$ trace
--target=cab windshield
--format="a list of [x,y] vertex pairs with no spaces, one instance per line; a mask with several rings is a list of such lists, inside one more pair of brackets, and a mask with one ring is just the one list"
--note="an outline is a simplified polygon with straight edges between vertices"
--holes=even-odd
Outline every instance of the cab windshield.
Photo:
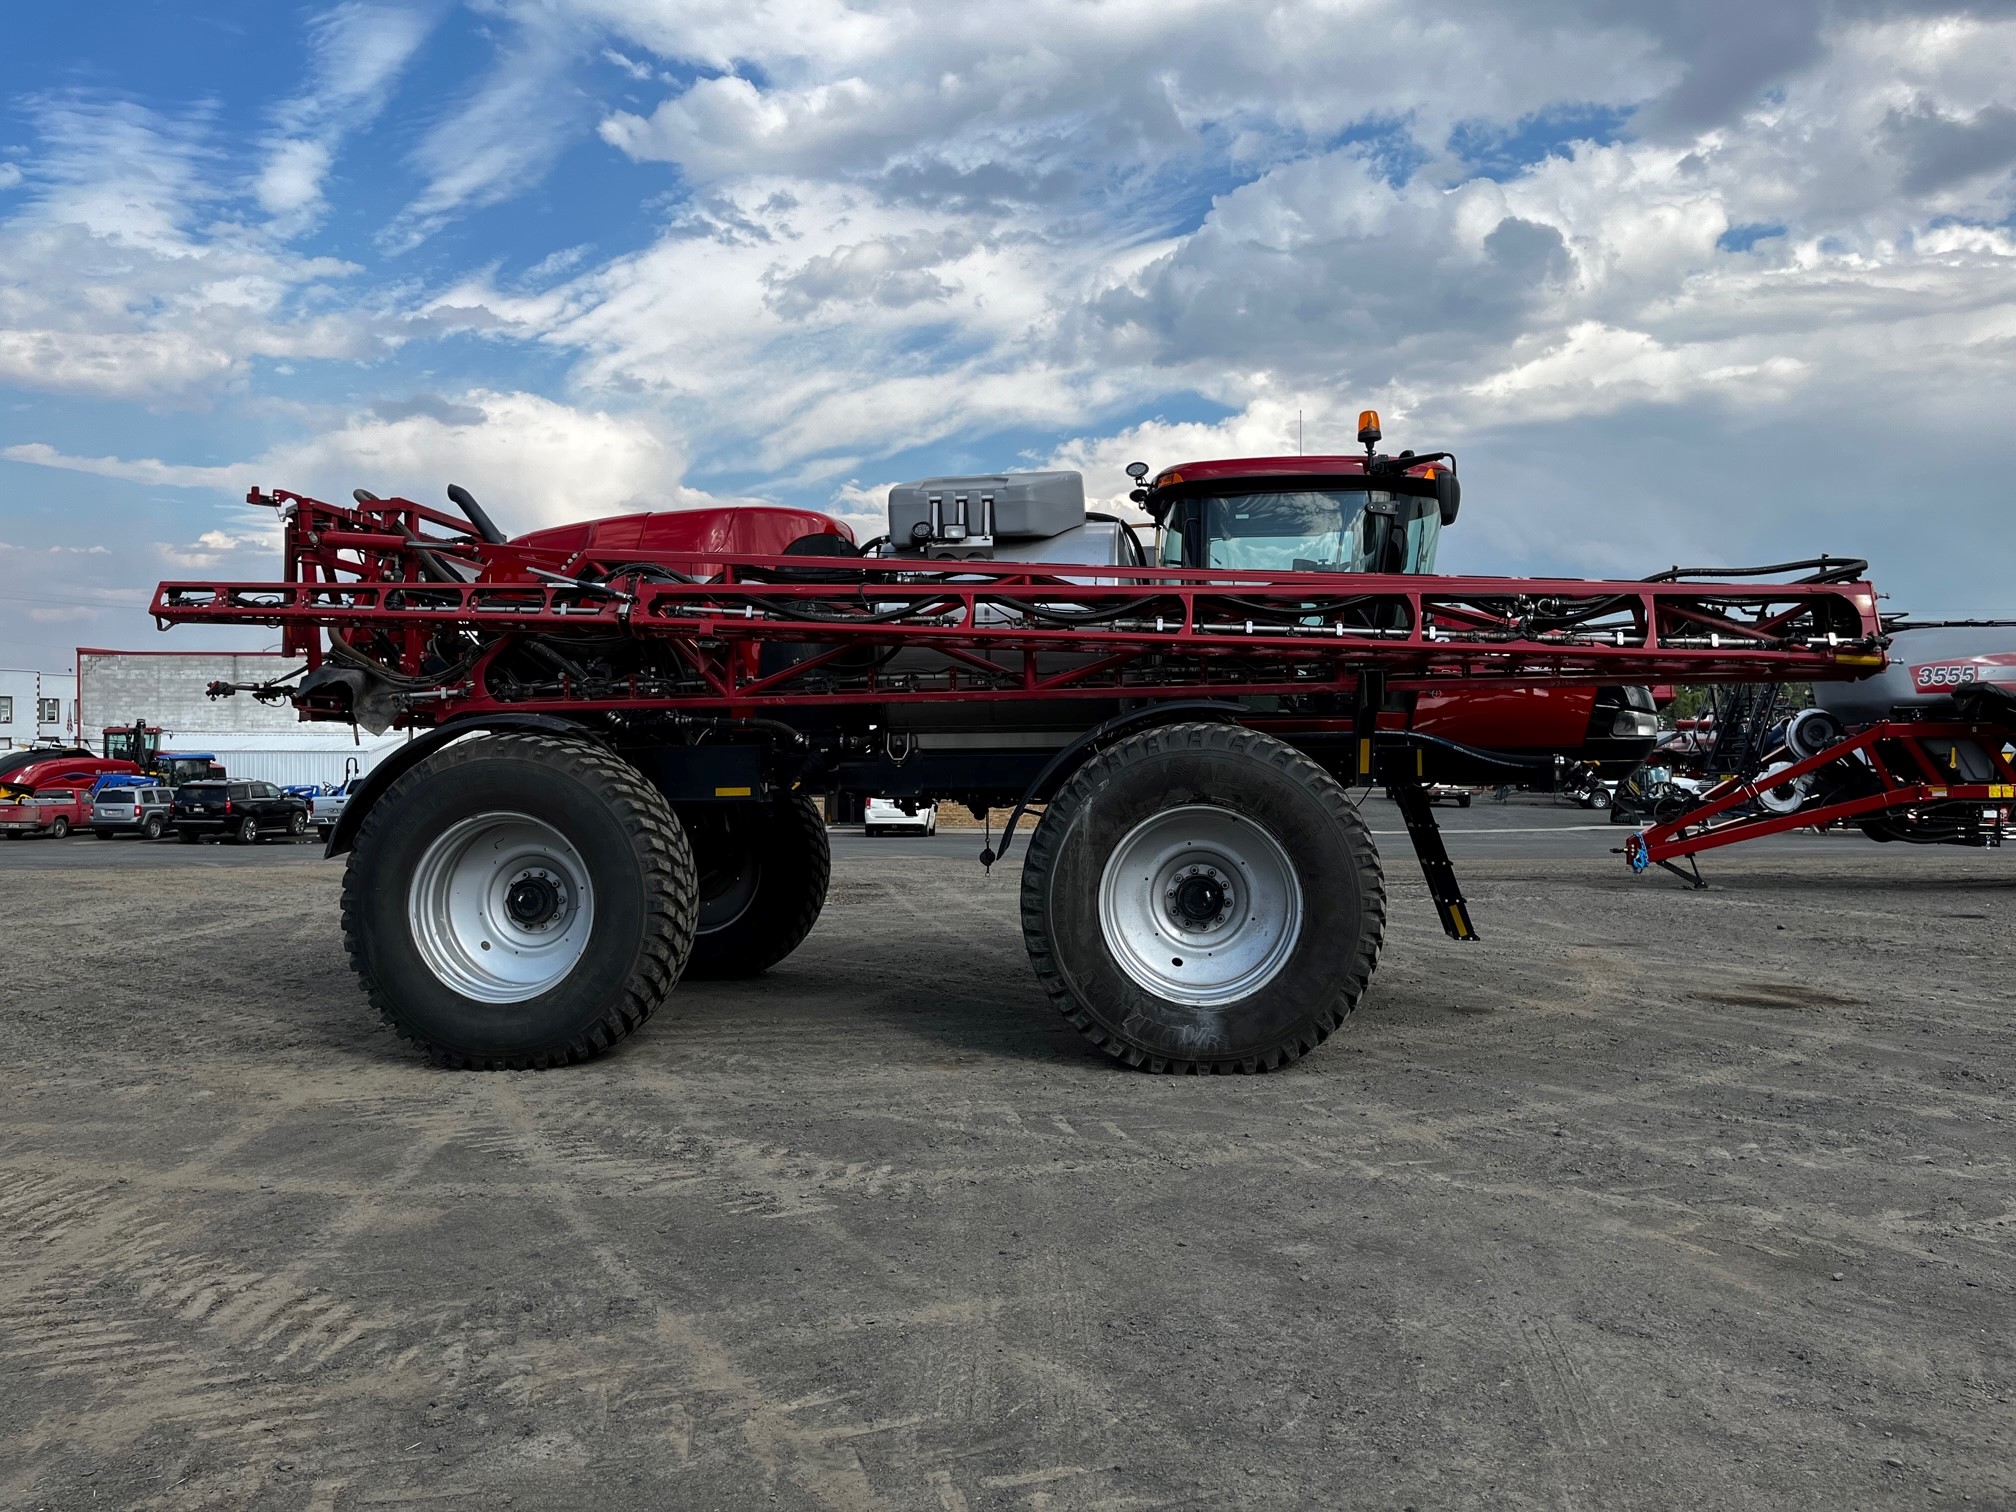
[[1168,531],[1164,538],[1163,562],[1242,570],[1353,573],[1379,572],[1416,574],[1433,572],[1441,524],[1436,500],[1361,489],[1280,491],[1201,497],[1189,501],[1181,528]]

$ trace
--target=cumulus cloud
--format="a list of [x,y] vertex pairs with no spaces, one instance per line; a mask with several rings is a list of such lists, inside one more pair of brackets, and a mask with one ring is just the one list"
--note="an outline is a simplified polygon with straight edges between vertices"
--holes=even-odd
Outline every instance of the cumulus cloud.
[[222,192],[212,183],[213,154],[201,125],[167,119],[129,102],[67,99],[42,101],[38,112],[45,150],[33,160],[28,203],[0,227],[0,383],[38,390],[136,400],[159,406],[198,404],[243,381],[258,358],[362,358],[382,352],[401,339],[393,322],[366,311],[316,308],[313,295],[361,271],[339,259],[300,255],[250,228],[211,215]]
[[[239,498],[252,486],[280,487],[342,502],[355,487],[437,504],[447,483],[468,487],[512,531],[635,508],[674,507],[706,499],[680,482],[682,458],[647,420],[575,408],[530,393],[476,390],[452,404],[435,397],[390,406],[304,440],[283,443],[248,461],[220,466],[181,465],[154,459],[72,456],[37,442],[0,449],[5,460],[152,485],[204,489]],[[205,537],[184,553],[231,549],[219,539],[244,535],[236,524],[221,538]]]
[[[2000,424],[2016,389],[2016,21],[2001,0],[1705,0],[1693,6],[1538,0],[1510,10],[1435,0],[1042,0],[996,9],[863,0],[477,0],[473,72],[432,82],[440,112],[400,116],[397,158],[419,181],[378,246],[394,258],[473,212],[523,196],[571,148],[662,191],[630,221],[588,225],[513,215],[526,240],[460,264],[447,237],[406,261],[356,269],[294,254],[286,236],[326,214],[358,135],[307,108],[276,110],[254,176],[263,226],[246,236],[219,194],[218,135],[99,103],[21,154],[25,210],[0,224],[0,380],[168,404],[263,386],[271,362],[367,361],[403,343],[428,342],[426,359],[394,377],[361,372],[344,423],[256,454],[264,480],[402,489],[449,480],[534,496],[527,519],[620,504],[710,474],[871,519],[899,454],[1080,461],[1109,505],[1126,460],[1288,449],[1294,412],[1305,411],[1312,445],[1336,446],[1358,406],[1376,403],[1414,444],[1455,446],[1499,477],[1504,508],[1470,514],[1459,537],[1508,561],[1626,570],[1635,556],[1820,535],[1879,488],[1875,470],[1826,472],[1885,426],[1914,435],[1928,459],[1882,486],[1935,489],[1963,525],[1989,507],[1970,477],[2006,475]],[[369,110],[422,54],[389,0],[356,0],[317,23],[310,71]],[[241,470],[17,449],[10,454],[142,484],[242,485]],[[523,364],[465,394],[431,360],[475,350]],[[1695,446],[1747,469],[1726,485],[1683,487]],[[1657,506],[1622,513],[1586,480],[1627,478]],[[1979,610],[2016,608],[1987,567],[1966,561]],[[512,392],[558,361],[551,397]]]

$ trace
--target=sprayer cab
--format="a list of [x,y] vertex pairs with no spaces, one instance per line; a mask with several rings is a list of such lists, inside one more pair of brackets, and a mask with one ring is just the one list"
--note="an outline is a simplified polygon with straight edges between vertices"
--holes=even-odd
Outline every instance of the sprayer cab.
[[1361,414],[1358,435],[1364,455],[1276,456],[1185,462],[1150,477],[1146,464],[1134,463],[1127,471],[1138,483],[1131,497],[1155,518],[1161,532],[1160,562],[1173,566],[1302,572],[1426,574],[1434,572],[1440,531],[1455,522],[1460,508],[1460,487],[1450,453],[1384,455],[1376,449],[1382,435],[1376,411]]

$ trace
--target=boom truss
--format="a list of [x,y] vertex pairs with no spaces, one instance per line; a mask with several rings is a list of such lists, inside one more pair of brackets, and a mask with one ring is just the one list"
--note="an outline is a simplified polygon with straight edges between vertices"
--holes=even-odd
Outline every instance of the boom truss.
[[[162,582],[150,607],[158,622],[272,625],[312,672],[328,663],[365,671],[389,689],[398,724],[425,725],[492,711],[750,714],[812,708],[1042,699],[1159,699],[1353,693],[1370,673],[1399,690],[1482,683],[1751,682],[1859,677],[1884,664],[1875,590],[1867,581],[1696,582],[1306,574],[884,558],[707,556],[684,567],[483,541],[452,517],[400,498],[337,507],[296,493],[254,491],[251,500],[280,510],[286,565],[281,582]],[[351,718],[346,703],[309,694],[295,699],[305,718]]]

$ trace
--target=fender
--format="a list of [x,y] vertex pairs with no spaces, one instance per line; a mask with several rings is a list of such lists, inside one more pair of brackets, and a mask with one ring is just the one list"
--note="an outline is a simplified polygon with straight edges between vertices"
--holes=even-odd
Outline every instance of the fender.
[[1030,804],[1046,801],[1101,744],[1118,736],[1160,724],[1202,722],[1241,723],[1251,712],[1241,705],[1213,700],[1183,700],[1124,711],[1082,735],[1058,751],[1030,783],[1005,823],[999,850],[984,848],[979,858],[986,869],[1007,854],[1017,826]]
[[548,715],[528,714],[497,714],[466,717],[435,727],[382,759],[349,797],[332,831],[324,853],[326,860],[347,853],[368,810],[396,781],[419,762],[452,741],[469,734],[529,730],[578,738],[597,739],[593,732],[578,723]]

